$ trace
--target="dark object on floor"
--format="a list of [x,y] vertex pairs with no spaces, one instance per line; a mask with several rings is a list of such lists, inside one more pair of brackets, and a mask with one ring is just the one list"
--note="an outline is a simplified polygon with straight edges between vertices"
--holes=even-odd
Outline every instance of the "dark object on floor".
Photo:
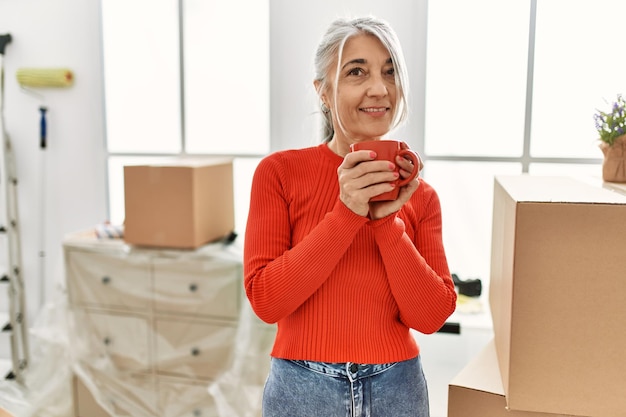
[[471,297],[477,297],[481,295],[482,289],[482,281],[478,278],[469,279],[465,280],[461,280],[458,275],[453,273],[452,278],[455,285],[458,289],[458,293],[464,295]]
[[460,323],[454,322],[445,322],[443,326],[436,332],[440,333],[459,334],[461,334],[461,327]]
[[231,231],[229,235],[224,238],[224,243],[228,245],[229,244],[233,243],[237,237],[238,236],[236,232],[232,231]]

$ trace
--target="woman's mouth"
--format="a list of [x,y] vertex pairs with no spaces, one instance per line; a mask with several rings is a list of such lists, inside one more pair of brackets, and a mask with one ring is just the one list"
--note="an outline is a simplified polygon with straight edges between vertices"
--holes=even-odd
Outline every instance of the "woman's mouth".
[[360,110],[373,116],[378,116],[383,115],[390,109],[387,107],[368,107],[364,108],[360,108]]

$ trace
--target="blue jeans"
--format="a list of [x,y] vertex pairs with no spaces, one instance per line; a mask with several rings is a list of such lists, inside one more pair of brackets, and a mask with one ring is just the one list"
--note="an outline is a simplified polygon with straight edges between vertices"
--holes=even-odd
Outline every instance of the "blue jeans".
[[376,365],[363,365],[351,363],[326,363],[272,358],[270,372],[265,385],[263,400],[263,417],[429,417],[429,407],[427,386],[419,357],[406,361]]

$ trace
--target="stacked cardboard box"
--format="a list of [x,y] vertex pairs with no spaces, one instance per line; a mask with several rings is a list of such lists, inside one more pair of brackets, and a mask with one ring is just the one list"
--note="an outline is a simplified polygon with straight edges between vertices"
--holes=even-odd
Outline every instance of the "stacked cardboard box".
[[125,222],[124,239],[127,243],[140,246],[191,249],[228,236],[234,229],[233,159],[221,158],[173,158],[172,160],[150,165],[124,166]]
[[[468,401],[468,395],[473,396],[471,408],[484,403],[485,398],[500,398],[490,406],[498,409],[489,414],[483,411],[482,417],[503,415],[505,407],[508,416],[541,417],[545,415],[599,417],[626,416],[626,362],[623,356],[626,346],[626,252],[626,191],[610,185],[565,177],[542,177],[521,175],[495,177],[491,271],[489,299],[494,327],[493,351],[490,347],[449,386],[449,417],[471,417],[467,412],[457,412],[459,402]],[[499,376],[501,387],[481,389],[481,378],[487,378],[487,369]]]
[[455,417],[569,417],[559,414],[540,413],[508,410],[494,343],[492,339],[485,347],[449,384],[449,399],[448,416]]

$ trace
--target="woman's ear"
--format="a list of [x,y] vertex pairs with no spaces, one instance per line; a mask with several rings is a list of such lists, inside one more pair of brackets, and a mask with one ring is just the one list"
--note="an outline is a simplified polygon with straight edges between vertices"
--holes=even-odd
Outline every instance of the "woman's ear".
[[326,95],[322,90],[322,84],[320,80],[314,80],[314,86],[317,93],[322,103],[327,104],[327,99]]
[[314,87],[315,89],[319,96],[320,92],[321,82],[320,80],[314,80],[313,83],[314,83]]

